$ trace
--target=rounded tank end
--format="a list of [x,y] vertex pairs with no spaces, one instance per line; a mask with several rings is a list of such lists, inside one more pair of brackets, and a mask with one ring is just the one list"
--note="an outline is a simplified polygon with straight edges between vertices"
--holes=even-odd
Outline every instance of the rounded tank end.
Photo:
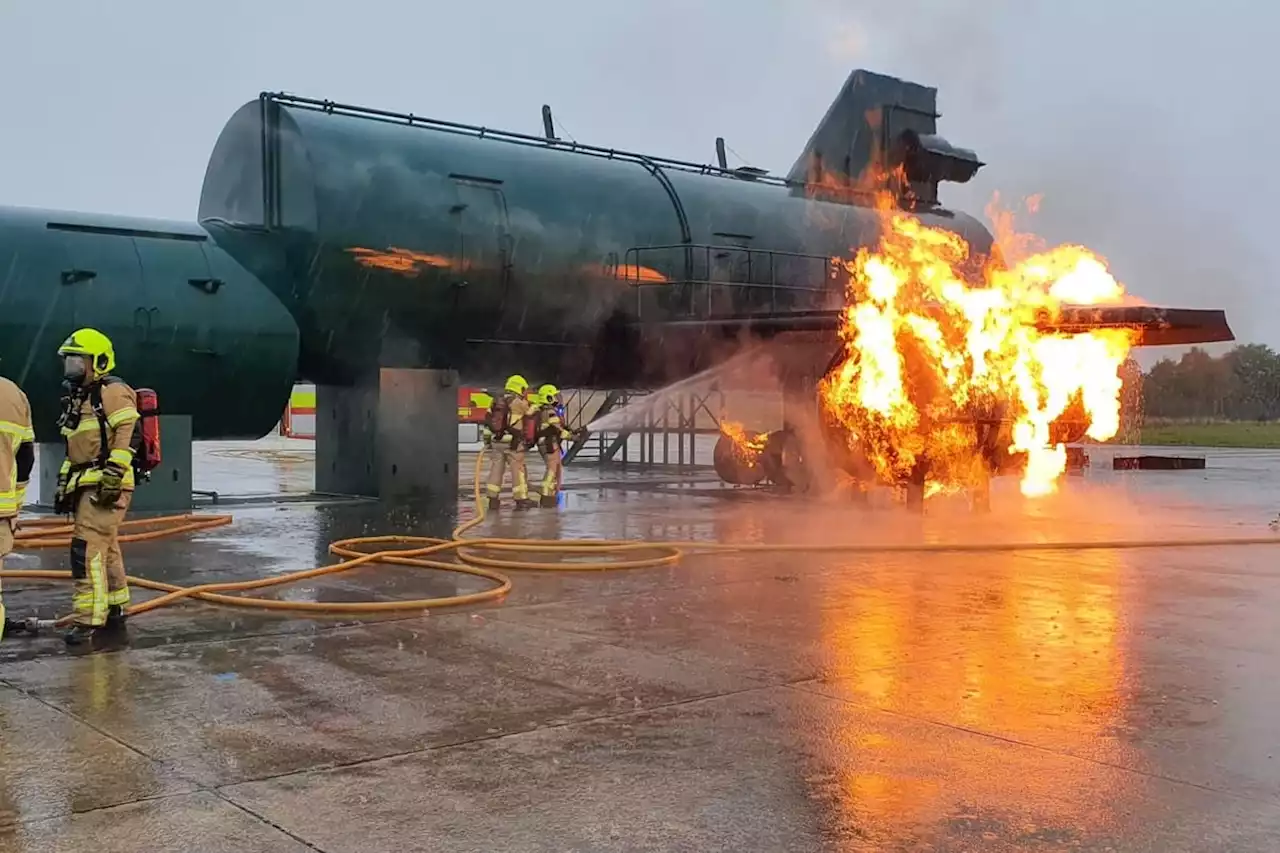
[[297,125],[286,109],[263,95],[242,105],[228,120],[214,145],[203,181],[198,211],[199,221],[216,220],[232,225],[256,228],[285,226],[314,231],[316,221],[315,190],[306,149]]

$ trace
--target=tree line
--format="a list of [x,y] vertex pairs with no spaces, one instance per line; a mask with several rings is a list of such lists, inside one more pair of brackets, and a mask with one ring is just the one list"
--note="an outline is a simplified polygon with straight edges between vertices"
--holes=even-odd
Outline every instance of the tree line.
[[1245,420],[1262,421],[1280,419],[1280,355],[1263,344],[1247,344],[1216,357],[1197,347],[1190,349],[1178,359],[1164,358],[1144,373],[1132,358],[1122,367],[1121,375],[1125,388],[1125,409],[1140,411],[1145,417],[1218,420]]

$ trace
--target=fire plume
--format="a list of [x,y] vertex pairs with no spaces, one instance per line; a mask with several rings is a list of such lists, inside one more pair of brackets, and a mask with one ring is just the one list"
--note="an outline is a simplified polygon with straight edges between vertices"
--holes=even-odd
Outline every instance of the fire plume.
[[719,424],[719,431],[732,442],[737,452],[747,458],[754,457],[764,450],[768,437],[767,433],[761,433],[750,435],[741,423],[725,420],[721,420]]
[[[1126,293],[1101,258],[1081,246],[1067,245],[1028,251],[1025,239],[1008,266],[988,262],[979,272],[965,240],[951,232],[927,226],[910,214],[882,208],[883,223],[878,247],[861,249],[847,266],[849,279],[843,325],[844,359],[825,378],[819,390],[827,417],[845,429],[853,449],[868,460],[878,477],[889,483],[905,482],[925,471],[927,494],[952,491],[974,482],[993,450],[1026,459],[1020,488],[1028,497],[1051,493],[1066,465],[1066,450],[1052,426],[1065,416],[1087,420],[1086,434],[1097,441],[1111,438],[1119,428],[1121,380],[1118,372],[1134,341],[1130,331],[1110,329],[1071,334],[1042,331],[1037,325],[1053,320],[1066,304],[1121,304]],[[1003,446],[993,447],[982,425],[1004,424],[1009,428],[995,433]],[[996,221],[1002,238],[1012,234],[1007,218]]]

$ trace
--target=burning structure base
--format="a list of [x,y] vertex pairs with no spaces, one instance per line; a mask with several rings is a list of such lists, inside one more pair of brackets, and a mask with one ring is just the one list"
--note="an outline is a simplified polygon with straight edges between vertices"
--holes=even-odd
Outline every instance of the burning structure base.
[[[713,454],[714,469],[723,482],[737,486],[767,488],[782,494],[810,494],[827,492],[839,478],[832,476],[838,470],[852,486],[853,498],[862,502],[874,488],[891,488],[898,492],[909,509],[922,510],[926,497],[939,491],[953,494],[966,489],[972,507],[977,511],[990,510],[990,481],[992,477],[1021,474],[1027,462],[1025,454],[1008,452],[1010,424],[1006,421],[974,419],[971,423],[977,455],[976,469],[965,486],[938,483],[930,477],[933,467],[928,459],[920,459],[906,476],[894,482],[883,481],[844,433],[828,424],[822,432],[821,447],[806,447],[794,425],[771,431],[752,431],[724,421]],[[1064,443],[1080,441],[1084,437],[1085,425],[1066,421],[1055,425],[1055,439]],[[1080,473],[1088,464],[1088,456],[1081,447],[1066,447],[1067,473]]]
[[722,431],[713,451],[713,462],[716,473],[725,483],[742,486],[769,486],[785,494],[809,492],[812,484],[811,472],[795,431],[789,427],[769,432],[756,432],[722,426]]

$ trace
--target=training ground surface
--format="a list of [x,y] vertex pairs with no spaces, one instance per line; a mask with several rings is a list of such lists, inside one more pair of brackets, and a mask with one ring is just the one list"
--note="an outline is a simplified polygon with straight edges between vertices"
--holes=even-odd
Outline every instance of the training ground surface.
[[[1273,851],[1280,848],[1280,546],[867,556],[777,554],[692,556],[676,567],[605,573],[513,574],[514,590],[501,604],[384,620],[305,619],[186,603],[134,618],[125,648],[69,653],[56,635],[0,643],[0,851],[329,851],[952,851]],[[1280,510],[1280,452],[1208,451],[1208,471],[1111,473],[1108,449],[1091,449],[1095,467],[1040,503],[1025,503],[1013,482],[999,482],[988,517],[942,502],[921,519],[896,506],[861,509],[719,488],[710,477],[572,470],[563,507],[490,518],[477,534],[505,536],[712,539],[728,542],[1013,542],[1263,535]],[[325,546],[335,538],[398,532],[446,536],[470,502],[419,508],[305,500],[311,474],[306,444],[201,445],[195,485],[233,495],[293,494],[292,500],[233,502],[201,510],[233,513],[236,523],[204,534],[125,546],[130,573],[186,584],[285,572],[331,561]],[[297,600],[423,597],[484,588],[481,579],[372,566],[276,593]],[[13,616],[65,611],[69,587],[6,585],[6,601]],[[7,568],[66,568],[63,552],[16,553]]]

